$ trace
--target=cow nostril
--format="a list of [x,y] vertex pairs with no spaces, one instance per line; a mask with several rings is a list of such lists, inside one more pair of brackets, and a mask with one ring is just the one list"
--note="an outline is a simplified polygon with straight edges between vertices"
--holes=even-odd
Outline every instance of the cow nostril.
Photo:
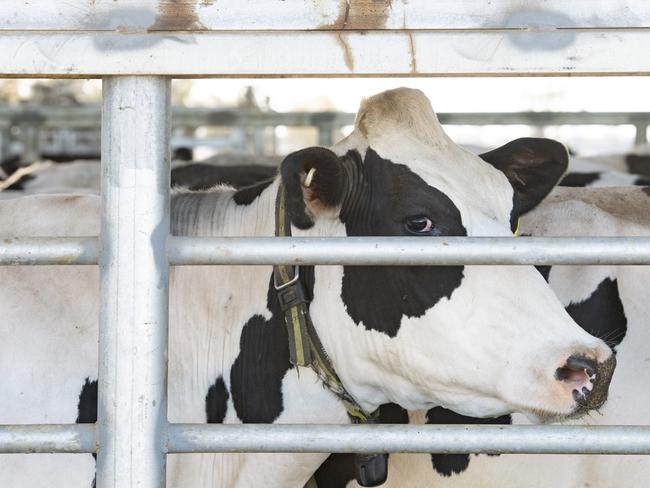
[[557,369],[555,373],[556,380],[572,383],[578,383],[583,384],[594,379],[596,370],[596,362],[585,357],[571,356],[567,360],[564,366]]

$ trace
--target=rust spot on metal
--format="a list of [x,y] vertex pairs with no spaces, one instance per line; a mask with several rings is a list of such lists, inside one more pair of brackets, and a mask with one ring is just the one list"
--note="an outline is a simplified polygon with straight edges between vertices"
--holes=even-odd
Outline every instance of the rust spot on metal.
[[354,61],[350,47],[345,38],[343,33],[337,33],[337,41],[341,47],[343,51],[344,60],[346,65],[348,69],[352,72],[354,71]]
[[413,33],[411,31],[407,31],[409,41],[410,63],[411,73],[417,73],[417,63],[415,46],[413,37]]
[[158,4],[157,14],[154,22],[148,29],[149,32],[156,31],[172,31],[195,30],[205,30],[206,28],[199,20],[196,10],[197,0],[160,0]]
[[[339,12],[337,17],[332,23],[320,24],[319,30],[332,30],[336,31],[349,30],[377,30],[384,29],[392,6],[392,0],[339,0]],[[352,73],[354,70],[354,61],[350,47],[343,33],[337,32],[337,41],[342,48],[345,64]]]
[[392,0],[339,0],[339,14],[337,18],[333,23],[320,25],[320,29],[325,30],[377,30],[384,29],[392,6]]

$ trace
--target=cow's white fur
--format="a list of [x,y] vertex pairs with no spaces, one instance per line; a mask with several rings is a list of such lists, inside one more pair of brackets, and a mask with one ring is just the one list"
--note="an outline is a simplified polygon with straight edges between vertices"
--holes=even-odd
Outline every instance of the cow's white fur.
[[[604,361],[610,354],[604,343],[587,335],[570,318],[533,268],[466,267],[462,285],[420,318],[403,319],[399,333],[392,339],[354,324],[340,299],[342,267],[316,267],[315,298],[310,309],[319,334],[346,387],[367,410],[392,400],[412,409],[442,404],[475,415],[491,415],[519,409],[565,414],[574,408],[569,388],[554,380],[554,371],[573,353],[585,353]],[[0,268],[0,308],[2,312],[0,358],[3,397],[11,400],[0,402],[0,422],[74,422],[76,400],[85,377],[96,378],[98,270],[88,267]],[[172,422],[205,422],[205,394],[217,375],[222,375],[228,387],[230,368],[239,351],[239,340],[244,323],[255,313],[270,316],[265,304],[271,267],[175,267],[171,276],[169,378],[169,417]],[[458,207],[469,235],[508,235],[512,190],[502,174],[452,143],[442,131],[424,95],[414,90],[391,92],[397,98],[388,109],[386,96],[373,97],[362,108],[356,130],[336,150],[354,147],[364,152],[369,143],[384,157],[406,165],[451,198]],[[320,454],[291,455],[287,454],[217,455],[170,456],[169,486],[287,487],[303,485],[325,456]],[[234,190],[220,188],[198,200],[189,197],[177,204],[172,218],[174,233],[192,235],[273,235],[273,210],[277,181],[249,206],[236,206],[231,199]],[[98,197],[34,196],[0,203],[0,233],[5,236],[72,235],[97,235],[100,203]],[[348,419],[339,401],[322,386],[311,372],[290,370],[283,379],[284,410],[277,422],[347,423]],[[0,456],[0,486],[33,487],[32,473],[39,468],[21,456]],[[92,478],[90,456],[46,458],[58,468],[48,474],[49,486],[74,487],[69,474],[74,471]],[[295,235],[345,235],[345,227],[329,212],[318,215],[315,227],[307,231],[293,230]],[[230,400],[226,422],[238,422]],[[18,462],[33,466],[19,472],[12,467]],[[512,364],[517,365],[517,375],[511,375]]]
[[[394,454],[390,456],[389,479],[384,488],[418,488],[426,485],[441,488],[465,488],[488,487],[513,488],[546,488],[551,487],[574,488],[600,488],[645,486],[650,472],[650,456],[503,455],[498,457],[472,456],[467,470],[450,478],[442,477],[433,471],[429,455]],[[650,268],[642,266],[554,266],[549,276],[549,283],[565,306],[586,300],[604,278],[616,279],[628,323],[627,335],[617,349],[617,368],[610,387],[609,400],[601,410],[583,419],[568,422],[574,424],[617,425],[643,425],[649,423],[648,407],[650,400],[650,330],[647,326],[650,309],[647,292],[650,281]],[[650,197],[637,188],[613,188],[603,189],[557,188],[539,207],[521,220],[522,233],[541,236],[650,236]],[[423,412],[412,412],[411,423],[424,423]],[[521,415],[514,415],[514,424],[528,423]],[[359,487],[355,482],[349,482],[348,487]]]

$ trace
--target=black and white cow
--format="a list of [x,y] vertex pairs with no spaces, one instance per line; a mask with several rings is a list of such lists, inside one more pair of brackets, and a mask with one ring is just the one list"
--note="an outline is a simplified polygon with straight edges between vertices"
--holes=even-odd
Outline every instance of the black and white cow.
[[571,156],[569,163],[568,172],[560,181],[559,186],[578,187],[604,187],[645,186],[650,185],[650,175],[635,174],[628,172],[624,172],[613,169],[604,164],[585,159]]
[[[644,386],[650,384],[650,330],[647,326],[650,312],[647,290],[650,283],[650,269],[646,266],[554,266],[538,268],[573,319],[589,333],[604,340],[617,351],[617,374],[611,385],[608,403],[594,414],[571,423],[601,425],[636,425],[649,424],[650,389]],[[390,454],[389,480],[382,487],[413,488],[427,486],[446,488],[479,487],[529,488],[533,487],[602,488],[645,485],[650,469],[650,456],[503,455],[498,457],[461,455],[422,455]],[[521,219],[521,230],[524,234],[539,236],[650,236],[650,188],[631,188],[593,189],[558,188],[534,210]],[[409,412],[395,405],[385,405],[380,409],[383,423],[430,423],[434,424],[487,423],[506,424],[512,421],[510,415],[489,419],[467,417],[439,407],[423,412]],[[353,457],[348,455],[332,455],[321,467],[315,476],[318,488],[341,488],[358,486],[353,480]],[[514,423],[527,423],[522,416],[515,415]]]
[[591,156],[583,158],[584,160],[605,166],[615,171],[640,175],[650,177],[650,146],[646,145],[636,146],[632,151],[626,153]]
[[238,188],[253,185],[262,181],[274,178],[278,173],[278,166],[256,165],[239,165],[217,166],[212,164],[200,163],[195,163],[174,168],[171,173],[171,181],[172,187],[183,188],[194,191],[201,191],[210,189],[218,184],[222,184]]
[[[301,276],[312,300],[308,309],[324,347],[349,394],[368,412],[390,401],[415,411],[442,405],[467,415],[485,417],[520,412],[541,422],[579,416],[604,403],[615,360],[607,343],[586,333],[571,318],[534,267],[449,266],[445,267],[377,267],[325,266],[302,269]],[[488,163],[455,145],[443,132],[426,97],[417,90],[396,89],[371,97],[362,104],[353,133],[332,149],[312,148],[293,153],[283,161],[279,178],[241,191],[222,187],[209,192],[175,194],[172,200],[172,232],[180,236],[273,236],[275,203],[280,181],[286,187],[288,212],[295,236],[512,236],[513,217],[532,208],[548,193],[566,169],[567,154],[563,146],[550,140],[520,139],[490,153]],[[312,369],[291,367],[286,329],[269,266],[182,266],[171,271],[169,353],[169,419],[173,422],[350,423],[340,399],[324,387]],[[97,366],[98,268],[77,266],[1,267],[0,272],[0,423],[93,422]],[[169,487],[302,487],[326,458],[325,454],[197,454],[168,456]],[[97,236],[101,203],[96,196],[37,195],[0,202],[0,236]],[[4,455],[0,457],[0,486],[90,488],[95,470],[91,455]],[[313,182],[305,188],[304,177],[315,167]]]

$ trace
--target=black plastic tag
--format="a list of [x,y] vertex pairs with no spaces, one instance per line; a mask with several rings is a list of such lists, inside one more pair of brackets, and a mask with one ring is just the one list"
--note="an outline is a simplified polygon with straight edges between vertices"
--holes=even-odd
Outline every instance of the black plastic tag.
[[355,478],[358,484],[364,487],[374,487],[382,484],[386,481],[388,472],[388,454],[355,454]]

